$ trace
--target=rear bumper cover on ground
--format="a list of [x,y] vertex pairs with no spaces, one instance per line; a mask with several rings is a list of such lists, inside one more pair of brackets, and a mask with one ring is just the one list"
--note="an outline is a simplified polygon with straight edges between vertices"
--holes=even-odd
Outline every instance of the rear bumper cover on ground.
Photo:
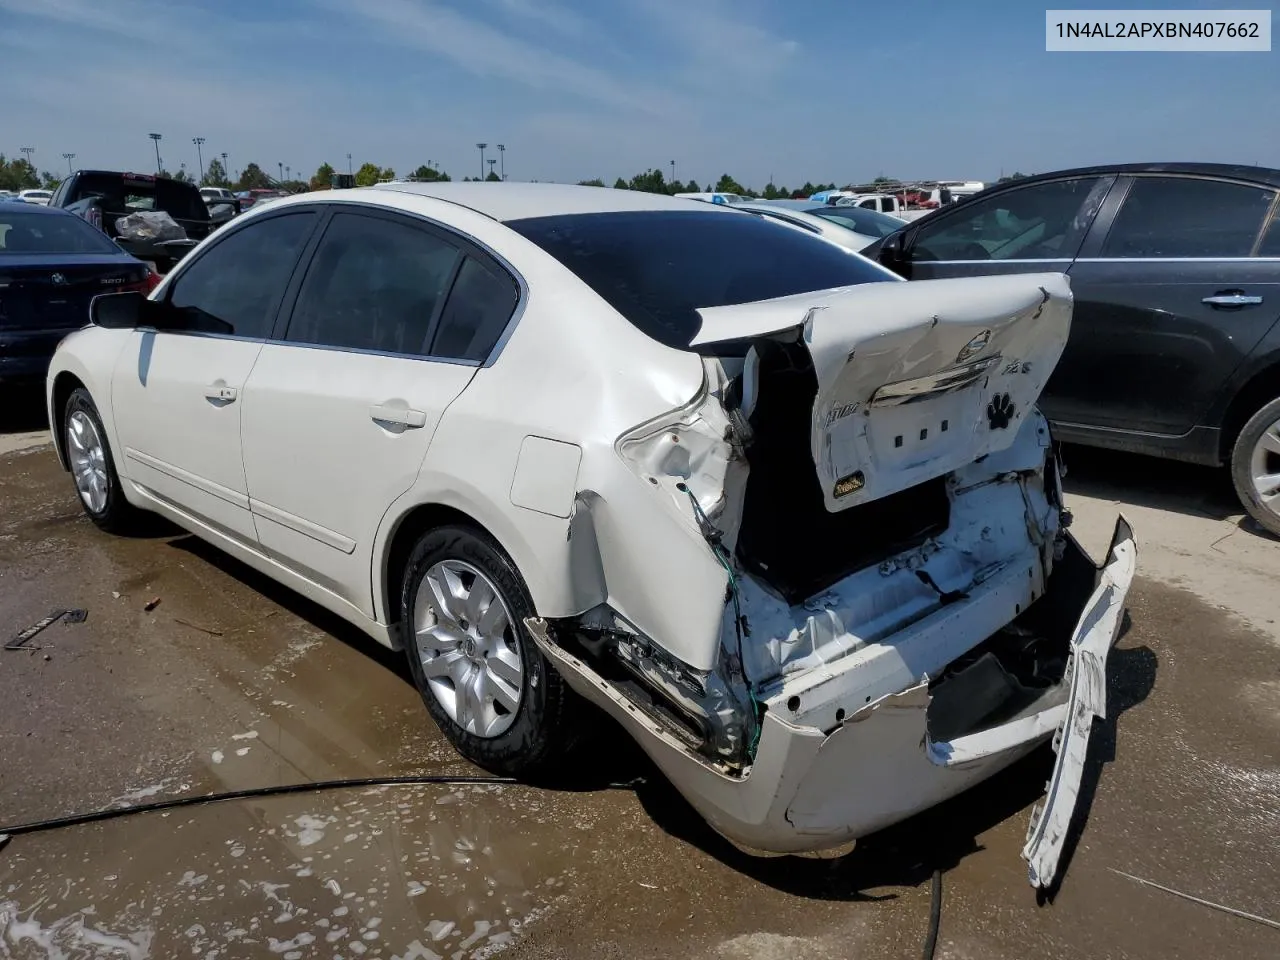
[[[1106,563],[1097,570],[1091,594],[1080,603],[1071,642],[1072,656],[1063,682],[1046,693],[1044,709],[1028,711],[1018,719],[943,743],[931,740],[928,733],[929,680],[865,704],[850,696],[848,683],[831,683],[848,703],[845,719],[829,732],[784,721],[785,704],[769,701],[754,762],[746,776],[735,776],[712,767],[584,663],[554,642],[544,620],[526,621],[536,641],[571,687],[618,719],[693,806],[722,834],[742,846],[768,852],[803,852],[839,846],[933,806],[998,772],[1062,730],[1060,754],[1045,812],[1038,820],[1025,855],[1032,860],[1033,879],[1046,884],[1052,877],[1078,793],[1089,722],[1105,713],[1105,659],[1119,632],[1125,599],[1135,570],[1136,551],[1130,526],[1119,519]],[[857,667],[855,658],[822,667],[833,675]]]

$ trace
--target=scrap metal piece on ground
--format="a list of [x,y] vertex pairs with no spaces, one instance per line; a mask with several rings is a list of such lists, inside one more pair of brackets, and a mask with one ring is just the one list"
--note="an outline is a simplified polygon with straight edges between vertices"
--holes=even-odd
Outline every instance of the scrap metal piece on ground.
[[161,597],[154,597],[145,604],[144,605],[144,611],[149,612],[155,609],[161,602]]
[[15,637],[4,645],[4,650],[16,650],[23,649],[30,640],[60,619],[72,612],[64,609],[56,611],[45,617],[23,630]]
[[88,611],[83,609],[73,609],[66,612],[63,618],[64,625],[77,624],[84,623],[87,619],[88,615]]

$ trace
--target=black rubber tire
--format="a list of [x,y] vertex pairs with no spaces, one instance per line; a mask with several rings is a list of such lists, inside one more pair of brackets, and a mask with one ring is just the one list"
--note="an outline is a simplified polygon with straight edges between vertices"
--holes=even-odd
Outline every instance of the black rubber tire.
[[1238,496],[1250,517],[1270,533],[1280,537],[1280,515],[1262,504],[1255,493],[1252,482],[1251,461],[1253,449],[1265,430],[1280,419],[1280,397],[1261,407],[1244,425],[1233,446],[1230,465],[1232,480]]
[[[462,756],[488,771],[528,779],[551,770],[572,744],[571,719],[573,694],[537,648],[524,625],[524,619],[536,615],[530,594],[516,567],[497,543],[477,529],[460,526],[447,526],[428,531],[418,541],[408,563],[402,587],[400,615],[404,631],[405,650],[414,682],[433,720]],[[503,734],[492,738],[481,737],[464,730],[449,716],[430,689],[417,654],[413,634],[414,606],[426,572],[435,563],[449,559],[463,560],[483,572],[498,589],[511,614],[524,666],[522,694],[514,722]]]
[[89,392],[83,388],[76,388],[69,397],[63,411],[61,424],[62,436],[61,441],[69,461],[70,456],[67,432],[70,416],[77,411],[83,411],[92,421],[103,443],[105,472],[107,476],[107,494],[105,507],[98,514],[91,510],[77,491],[76,495],[86,515],[102,530],[115,534],[132,534],[145,529],[149,518],[148,514],[132,505],[125,497],[103,423]]

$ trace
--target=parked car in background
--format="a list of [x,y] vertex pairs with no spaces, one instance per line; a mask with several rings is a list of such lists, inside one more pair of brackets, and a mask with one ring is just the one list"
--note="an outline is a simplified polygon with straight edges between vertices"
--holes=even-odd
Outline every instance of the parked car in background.
[[718,204],[731,204],[744,202],[751,199],[734,193],[722,192],[686,192],[674,194],[676,198],[698,200]]
[[1025,849],[1034,883],[1051,884],[1079,786],[1090,720],[1103,711],[1103,685],[1085,680],[1106,665],[1135,567],[1132,535],[1121,522],[1103,572],[1064,533],[1056,453],[1034,403],[1067,338],[1071,307],[1067,282],[1058,273],[912,284],[805,231],[754,216],[645,192],[540,184],[421,183],[307,194],[251,211],[212,236],[152,294],[97,298],[93,325],[61,343],[46,384],[55,444],[88,516],[103,529],[125,530],[141,509],[159,513],[349,620],[386,646],[402,648],[427,710],[463,755],[490,769],[530,775],[565,749],[587,699],[612,715],[715,828],[746,847],[775,852],[831,848],[914,814],[985,779],[1060,733],[1055,787]]
[[147,291],[150,287],[147,267],[112,243],[104,234],[64,210],[23,203],[0,203],[0,387],[42,384],[57,343],[71,331],[88,324],[90,302],[97,294],[125,291]]
[[1071,338],[1041,402],[1060,440],[1228,467],[1241,502],[1256,521],[1271,532],[1280,533],[1280,169],[1212,164],[1128,164],[1059,171],[995,186],[951,208],[944,208],[894,234],[868,253],[906,278],[927,279],[1061,270],[1069,275],[1076,303]]
[[242,212],[242,203],[228,188],[214,187],[202,187],[199,192],[204,199],[209,211],[211,222],[216,227],[230,220]]
[[22,201],[35,205],[48,205],[53,194],[52,191],[45,189],[26,189],[19,192],[18,196]]
[[807,211],[783,206],[781,201],[751,201],[732,205],[734,209],[770,218],[806,230],[854,251],[861,251],[879,239],[878,235],[870,235],[859,233],[843,223],[816,215]]
[[234,195],[240,202],[242,212],[256,205],[261,205],[290,195],[285,191],[277,189],[256,188],[251,190],[238,192]]
[[213,186],[199,187],[199,192],[206,202],[210,204],[220,202],[230,202],[234,200],[235,196],[231,190],[227,188]]
[[838,225],[875,240],[888,236],[905,226],[907,221],[901,218],[858,207],[841,206],[801,199],[797,200],[762,200],[750,201],[746,206],[765,206],[776,209],[804,213]]
[[52,205],[70,210],[107,234],[122,248],[147,263],[158,273],[165,274],[211,231],[213,225],[206,202],[193,184],[152,175],[110,171],[81,170],[74,173],[61,183],[53,195]]

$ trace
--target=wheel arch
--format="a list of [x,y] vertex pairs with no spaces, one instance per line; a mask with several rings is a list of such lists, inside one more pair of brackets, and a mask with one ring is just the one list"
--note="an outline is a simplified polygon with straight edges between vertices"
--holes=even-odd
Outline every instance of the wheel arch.
[[1221,422],[1219,453],[1220,462],[1229,464],[1235,443],[1245,424],[1261,407],[1280,396],[1280,356],[1273,356],[1268,365],[1257,371],[1238,389],[1228,405]]
[[49,391],[49,412],[50,430],[58,459],[64,471],[69,470],[62,420],[68,400],[76,389],[89,390],[83,380],[75,373],[69,370],[62,370],[55,376]]
[[[486,508],[483,499],[466,497],[458,488],[438,489],[434,495],[412,492],[389,508],[374,546],[372,570],[375,619],[387,625],[392,647],[399,649],[403,641],[400,625],[400,595],[404,574],[415,545],[426,531],[447,524],[470,528],[489,539],[510,558],[528,588],[536,610],[559,612],[564,602],[550,585],[541,560],[555,566],[555,557],[542,556],[526,530],[503,514],[501,507]],[[566,546],[567,522],[562,521],[549,540]]]

